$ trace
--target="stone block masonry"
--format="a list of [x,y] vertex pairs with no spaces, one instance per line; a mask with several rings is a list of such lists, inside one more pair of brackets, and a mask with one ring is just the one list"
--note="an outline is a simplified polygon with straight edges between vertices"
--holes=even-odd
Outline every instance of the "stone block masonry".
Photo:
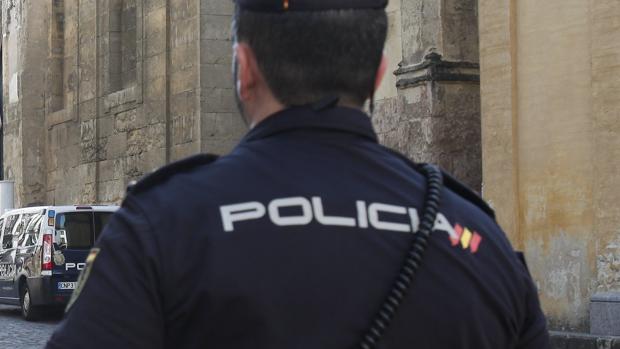
[[[234,9],[233,1],[208,0],[77,0],[30,1],[2,0],[5,123],[4,127],[5,177],[16,181],[17,204],[22,206],[37,203],[71,204],[76,202],[117,203],[123,198],[125,184],[167,163],[198,152],[227,153],[247,130],[235,107],[231,70],[231,19]],[[432,70],[435,66],[425,65],[425,56],[434,46],[443,57],[440,62],[477,62],[476,17],[472,5],[475,1],[449,1],[443,11],[436,0],[404,0],[391,2],[388,10],[391,22],[387,50],[393,70],[402,67],[377,94],[377,112],[375,123],[384,143],[404,152],[416,160],[438,162],[475,188],[480,188],[479,110],[477,81],[456,81],[437,76],[423,83],[409,84],[410,75]]]
[[390,24],[386,52],[394,76],[388,76],[376,95],[374,122],[382,142],[388,146],[400,151],[416,161],[436,163],[476,190],[481,191],[482,183],[479,68],[478,57],[477,1],[471,0],[403,0],[390,2],[388,9]]
[[38,204],[120,203],[127,183],[165,164],[202,151],[222,154],[229,151],[246,130],[235,108],[230,71],[231,50],[230,21],[233,10],[232,3],[215,0],[72,0],[34,1],[2,0],[2,25],[4,113],[4,176],[16,182],[16,206]]
[[[541,301],[552,330],[602,334],[615,334],[619,324],[605,320],[618,314],[618,303],[600,298],[601,294],[617,294],[620,290],[620,175],[620,40],[620,2],[613,0],[584,1],[576,0],[523,0],[503,2],[480,0],[480,41],[484,194],[496,210],[500,222],[516,247],[524,250],[532,274],[537,284]],[[617,347],[617,338],[614,343],[604,348]]]

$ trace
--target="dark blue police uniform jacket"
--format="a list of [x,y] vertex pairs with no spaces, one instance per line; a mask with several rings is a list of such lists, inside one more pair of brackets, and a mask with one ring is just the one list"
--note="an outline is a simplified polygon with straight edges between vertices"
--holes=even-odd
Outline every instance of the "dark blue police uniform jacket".
[[[339,107],[318,111],[308,108],[294,108],[277,113],[254,128],[229,155],[212,162],[209,157],[200,156],[166,168],[136,187],[106,228],[96,246],[101,250],[90,267],[89,276],[73,305],[48,344],[48,348],[281,348],[342,349],[356,346],[391,287],[418,224],[426,187],[426,179],[401,158],[379,145],[368,116],[357,110]],[[547,348],[549,344],[545,321],[531,277],[493,218],[471,202],[445,187],[440,211],[423,263],[410,291],[380,348]]]

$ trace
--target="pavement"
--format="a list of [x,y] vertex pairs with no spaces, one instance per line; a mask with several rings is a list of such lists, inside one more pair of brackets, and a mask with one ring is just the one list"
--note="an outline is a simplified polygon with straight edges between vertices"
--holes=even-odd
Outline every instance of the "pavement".
[[0,305],[0,348],[22,349],[43,348],[45,344],[60,321],[61,314],[47,314],[41,321],[33,322],[26,321],[22,318],[18,307]]

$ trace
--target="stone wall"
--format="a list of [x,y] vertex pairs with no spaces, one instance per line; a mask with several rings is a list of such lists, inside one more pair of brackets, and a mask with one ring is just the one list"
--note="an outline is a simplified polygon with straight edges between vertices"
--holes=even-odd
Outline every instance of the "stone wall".
[[232,51],[228,40],[231,36],[230,30],[231,26],[230,17],[234,10],[233,1],[211,0],[201,0],[201,21],[200,27],[201,37],[200,48],[201,90],[200,94],[201,112],[201,129],[210,131],[201,133],[201,151],[212,153],[224,153],[238,142],[242,135],[239,131],[245,129],[241,124],[241,120],[238,114],[234,96],[232,70]]
[[389,65],[388,75],[376,96],[377,100],[374,122],[382,142],[386,145],[402,152],[416,161],[436,163],[476,190],[481,190],[480,110],[478,53],[477,0],[396,0],[390,2],[388,9],[390,28],[386,49]]
[[[2,4],[4,61],[5,129],[5,178],[17,180],[17,205],[47,202],[59,204],[83,202],[111,203],[120,201],[127,183],[162,165],[198,152],[226,153],[246,131],[235,107],[231,71],[230,19],[234,2],[215,0],[70,0],[36,1],[4,0]],[[404,152],[417,161],[436,161],[475,188],[480,188],[480,161],[477,70],[477,42],[475,1],[395,0],[389,4],[390,30],[387,48],[391,72],[377,94],[375,124],[384,143]],[[443,55],[426,57],[430,51]]]
[[[163,164],[199,152],[226,153],[245,132],[235,107],[231,73],[230,22],[233,6],[231,1],[206,0],[56,0],[45,2],[6,0],[3,4],[3,33],[6,115],[6,177],[16,180],[19,206],[35,203],[118,202],[128,182]],[[480,161],[478,115],[476,1],[394,0],[389,5],[390,29],[387,48],[391,72],[377,94],[376,126],[384,143],[404,152],[416,160],[437,162],[475,188],[480,188]]]
[[[51,10],[47,3],[41,3],[42,6],[32,6],[32,2],[4,0],[2,4],[3,60],[4,125],[3,123],[5,160],[4,165],[5,179],[20,178],[16,183],[15,192],[17,197],[32,203],[41,203],[46,201],[46,191],[45,184],[46,178],[44,148],[46,142],[44,132],[45,102],[44,98],[45,65],[41,64],[47,55],[48,39],[48,30],[38,22],[38,17]],[[24,69],[24,64],[31,65],[32,69]],[[16,205],[23,201],[17,200]]]
[[620,27],[620,4],[617,0],[583,1],[578,0],[520,1],[499,1],[480,0],[484,194],[498,212],[499,219],[516,245],[524,249],[552,329],[589,332],[590,297],[598,291],[620,291],[620,155]]
[[234,106],[230,69],[230,19],[233,9],[232,2],[215,0],[69,0],[37,1],[2,0],[2,15],[5,118],[4,131],[5,159],[5,178],[16,180],[16,205],[23,206],[38,203],[61,204],[92,203],[118,203],[122,198],[127,184],[160,166],[198,152],[226,153],[246,130]]

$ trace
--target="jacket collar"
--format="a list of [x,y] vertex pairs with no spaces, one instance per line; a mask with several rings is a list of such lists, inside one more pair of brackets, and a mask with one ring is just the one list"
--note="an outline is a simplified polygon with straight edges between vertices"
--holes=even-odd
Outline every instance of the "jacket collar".
[[360,110],[346,107],[335,107],[318,111],[308,107],[293,107],[276,113],[267,118],[248,132],[241,142],[244,143],[273,136],[282,133],[294,130],[309,129],[319,129],[337,131],[356,134],[377,142],[377,136],[373,128],[370,118],[365,113]]

